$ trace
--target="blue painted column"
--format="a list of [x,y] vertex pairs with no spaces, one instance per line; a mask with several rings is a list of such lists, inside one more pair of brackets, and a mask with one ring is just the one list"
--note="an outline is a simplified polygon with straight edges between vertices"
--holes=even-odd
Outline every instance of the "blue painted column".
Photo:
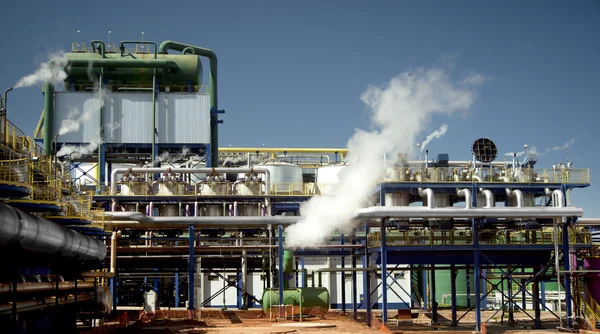
[[308,287],[305,284],[307,278],[306,275],[304,268],[305,269],[304,257],[301,257],[300,260],[301,263],[302,279],[301,287]]
[[98,164],[99,162],[98,168],[99,172],[98,185],[97,193],[98,192],[102,189],[99,189],[104,185],[106,173],[106,144],[101,143],[98,148],[99,158]]
[[545,311],[546,311],[546,294],[545,281],[543,281],[542,280],[540,289],[541,291],[541,298],[542,310]]
[[179,273],[178,270],[175,274],[174,284],[175,292],[175,307],[179,307],[180,300],[179,285]]
[[421,265],[422,269],[420,273],[422,285],[421,286],[421,292],[423,303],[422,308],[423,310],[427,310],[429,305],[428,304],[428,286],[427,282],[428,282],[427,278],[428,274],[426,269],[426,265]]
[[[371,327],[371,306],[372,308],[371,301],[370,278],[370,273],[366,271],[363,272],[364,298],[364,306],[366,310],[366,322],[367,326]],[[364,232],[365,230],[364,251],[365,253],[363,257],[363,268],[365,269],[369,268],[369,254],[367,237],[369,232],[369,226],[368,221],[365,225]]]
[[387,260],[386,237],[386,231],[387,219],[381,219],[381,245],[380,249],[381,259],[382,281],[382,322],[387,326],[388,316],[387,293],[388,288],[387,279]]
[[[345,277],[345,273],[343,270],[341,273],[341,280],[340,278],[341,286],[341,294],[342,312],[346,313],[346,298]],[[341,268],[345,268],[345,258],[343,255],[341,258]],[[344,234],[341,234],[340,239],[340,245],[344,246]]]
[[[352,275],[352,298],[353,320],[357,320],[357,307],[358,303],[357,296],[357,272],[353,271],[351,275]],[[352,250],[352,268],[356,270],[357,266],[356,250],[354,247]],[[357,242],[356,237],[356,232],[354,229],[352,237],[352,243],[354,246]]]
[[[239,309],[243,309],[241,308],[245,307],[247,306],[243,304],[242,285],[242,279],[238,279],[236,283],[237,287],[237,308]],[[237,277],[241,277],[243,275],[242,274],[241,270],[238,270],[237,273]],[[225,292],[222,293],[225,295]]]
[[[159,277],[155,276],[153,282],[153,289],[159,296],[160,290],[160,281]],[[158,268],[154,268],[154,272],[155,271],[157,275],[158,273]]]
[[284,299],[283,295],[284,295],[284,283],[283,260],[284,253],[283,244],[283,229],[282,225],[279,225],[278,228],[278,280],[279,304],[283,304]]
[[[474,265],[475,305],[475,309],[476,331],[481,331],[481,298],[480,300],[481,292],[481,276],[480,259],[480,255],[478,247],[479,243],[479,238],[478,229],[476,225],[475,219],[472,220],[474,251]],[[472,196],[475,198],[477,196]]]
[[431,303],[432,315],[431,324],[435,325],[439,324],[438,317],[438,303],[436,299],[436,287],[435,270],[435,266],[436,265],[432,264],[430,265],[431,271],[430,269],[431,295]]
[[570,265],[569,242],[568,227],[568,223],[562,223],[563,241],[563,260],[564,278],[565,298],[566,310],[567,324],[568,328],[572,328],[572,308],[571,304],[572,300],[571,287],[571,281],[569,272],[570,270]]
[[194,226],[190,224],[189,231],[189,270],[188,274],[189,279],[188,288],[188,299],[189,303],[188,308],[190,310],[194,310],[194,267],[195,263],[194,252],[194,243],[195,239]]

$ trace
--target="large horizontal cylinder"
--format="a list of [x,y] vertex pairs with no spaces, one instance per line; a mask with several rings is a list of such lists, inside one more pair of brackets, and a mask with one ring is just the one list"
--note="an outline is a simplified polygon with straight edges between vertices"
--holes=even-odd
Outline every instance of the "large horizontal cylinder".
[[[112,64],[104,70],[104,77],[108,84],[151,87],[155,66],[145,66],[146,61],[153,62],[154,54],[134,54],[133,57],[128,56],[122,57],[118,54],[106,54],[105,58],[96,53],[67,53],[65,56],[71,65],[67,67],[68,76],[65,81],[65,90],[70,90],[72,85],[91,85],[89,74],[100,74],[101,68],[94,66],[80,66],[82,62],[88,63],[103,62]],[[202,82],[202,65],[198,56],[190,55],[174,55],[169,54],[156,56],[159,61],[168,61],[169,65],[177,66],[167,66],[157,69],[157,80],[161,87],[170,86],[199,86]],[[121,65],[113,67],[118,61]]]
[[[328,312],[330,305],[330,298],[328,290],[323,287],[307,287],[305,288],[284,289],[283,294],[283,304],[288,305],[293,305],[299,308],[302,304],[302,310],[304,314],[320,314]],[[276,305],[280,305],[278,289],[268,289],[264,291],[262,298],[263,311],[268,314],[270,308],[276,307]]]
[[0,204],[0,246],[5,246],[20,243],[23,249],[38,252],[59,254],[66,257],[77,257],[83,260],[101,260],[105,258],[107,251],[106,247],[101,241],[66,228],[48,220],[29,214],[17,209],[4,204]]
[[[19,294],[25,294],[52,291],[56,291],[56,282],[18,282],[17,285],[16,292]],[[58,282],[58,290],[63,291],[71,290],[75,289],[75,282]],[[0,295],[6,294],[12,292],[12,283],[0,283]],[[77,289],[90,289],[94,287],[94,282],[88,281],[77,282]]]

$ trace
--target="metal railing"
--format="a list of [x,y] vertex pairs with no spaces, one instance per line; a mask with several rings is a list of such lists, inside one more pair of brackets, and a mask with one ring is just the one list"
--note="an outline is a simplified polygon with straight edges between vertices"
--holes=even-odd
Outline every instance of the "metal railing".
[[590,293],[587,288],[581,286],[580,293],[580,299],[581,303],[580,308],[588,324],[592,330],[596,330],[596,325],[599,320],[600,322],[600,307],[596,301]]
[[91,207],[91,198],[88,194],[83,196],[74,196],[68,197],[63,199],[63,211],[65,212],[65,216],[69,218],[73,218],[85,220],[91,220],[94,218],[92,214]]
[[29,159],[25,158],[20,159],[6,160],[0,161],[0,184],[24,187],[31,188],[31,177]]
[[445,168],[441,167],[423,168],[395,167],[397,168],[388,168],[379,182],[446,182],[450,183],[465,182],[522,183],[561,183],[590,184],[590,169],[579,169],[562,168],[556,169],[506,168],[480,169],[480,174],[476,174],[474,168]]
[[[437,229],[421,230],[414,229],[405,231],[388,231],[386,234],[386,244],[389,246],[405,246],[426,245],[430,246],[441,245],[473,245],[473,232],[469,229],[435,230]],[[479,245],[553,245],[554,241],[553,232],[540,230],[481,230],[478,234]],[[591,244],[591,234],[588,232],[584,232],[569,230],[569,243],[582,245]],[[381,232],[371,232],[368,236],[369,247],[379,247],[381,244]],[[563,244],[562,233],[558,235],[558,243]]]
[[60,181],[56,180],[48,179],[44,181],[33,181],[33,190],[32,194],[31,199],[35,201],[46,202],[59,202],[61,198],[61,186]]

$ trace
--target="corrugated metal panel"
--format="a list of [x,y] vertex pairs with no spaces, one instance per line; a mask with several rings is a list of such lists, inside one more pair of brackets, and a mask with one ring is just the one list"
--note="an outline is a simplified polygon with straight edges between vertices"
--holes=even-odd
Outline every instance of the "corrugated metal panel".
[[[176,143],[189,144],[210,142],[210,100],[208,94],[189,94],[172,93],[158,95],[156,125],[158,134],[156,143]],[[108,93],[104,98],[104,111],[105,143],[127,143],[146,144],[152,142],[152,95],[148,93]],[[58,141],[62,143],[87,143],[98,137],[99,123],[97,93],[79,93],[57,92],[55,104],[55,132],[53,136],[57,134],[64,120],[70,120],[72,126],[74,120],[80,127],[70,126],[73,131],[59,137]]]
[[152,143],[152,95],[148,93],[112,93],[107,96],[107,102],[105,110],[104,124],[105,128],[105,142],[110,143]]
[[62,134],[57,138],[58,142],[65,143],[86,143],[91,141],[99,136],[99,106],[97,93],[76,93],[56,92],[55,98],[54,132],[52,136],[54,138],[62,129],[68,132]]
[[205,94],[187,94],[172,93],[159,95],[158,116],[157,114],[158,143],[183,143],[187,144],[198,143],[210,143],[210,102],[209,95]]

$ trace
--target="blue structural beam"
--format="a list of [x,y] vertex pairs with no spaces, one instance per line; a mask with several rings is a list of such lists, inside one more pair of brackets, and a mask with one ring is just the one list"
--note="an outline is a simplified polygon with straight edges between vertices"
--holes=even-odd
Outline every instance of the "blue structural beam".
[[189,270],[188,275],[189,279],[188,284],[188,310],[194,310],[194,267],[195,263],[194,254],[194,243],[195,239],[194,234],[194,226],[190,224],[189,229]]
[[[345,273],[343,270],[341,273],[340,285],[341,283],[341,296],[342,308],[342,312],[346,313],[346,296],[345,277]],[[345,258],[343,255],[341,258],[341,269],[345,268]],[[340,245],[344,245],[344,236],[345,235],[341,234],[340,241]]]
[[278,283],[279,303],[283,305],[284,299],[284,282],[283,261],[284,252],[283,245],[283,229],[282,225],[279,225],[278,228]]
[[180,300],[179,283],[180,285],[179,278],[179,273],[178,270],[175,274],[174,284],[175,296],[175,307],[179,307]]
[[387,278],[387,262],[386,239],[386,229],[387,219],[382,219],[381,222],[381,248],[380,246],[381,258],[382,282],[383,286],[382,291],[382,322],[387,326],[388,316],[388,299],[387,293],[388,289]]
[[[357,321],[357,307],[358,303],[357,290],[357,272],[353,271],[351,275],[352,275],[352,299],[353,319]],[[357,268],[357,260],[356,255],[355,256],[356,250],[355,249],[351,252],[353,252],[352,257],[352,268],[355,269]],[[352,239],[352,243],[353,245],[357,244],[356,233],[356,231],[353,231]]]
[[571,304],[572,300],[571,287],[571,281],[569,272],[570,270],[570,263],[569,242],[568,227],[568,223],[564,223],[562,226],[563,237],[562,235],[563,243],[563,260],[564,278],[565,298],[566,310],[566,314],[567,324],[568,328],[572,328],[572,309]]
[[[366,271],[363,271],[363,282],[364,288],[363,293],[364,297],[364,301],[363,303],[366,309],[366,322],[367,326],[371,327],[371,309],[372,305],[371,300],[370,277],[370,274]],[[369,263],[368,242],[366,238],[364,241],[365,250],[365,254],[363,256],[363,268],[369,268]],[[365,235],[368,235],[369,231],[369,224],[365,224]]]

